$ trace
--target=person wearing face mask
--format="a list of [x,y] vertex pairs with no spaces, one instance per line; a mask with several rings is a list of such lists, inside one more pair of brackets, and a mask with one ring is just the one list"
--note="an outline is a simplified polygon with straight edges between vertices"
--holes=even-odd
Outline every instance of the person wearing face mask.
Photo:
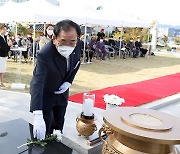
[[47,25],[46,29],[45,34],[40,40],[39,45],[41,50],[48,42],[50,42],[52,39],[54,26],[50,24],[48,25]]
[[136,53],[135,57],[138,57],[140,52],[141,52],[141,49],[142,45],[140,39],[140,37],[137,37],[137,41],[135,43],[136,51],[135,55]]
[[96,38],[93,36],[92,36],[90,41],[88,45],[89,55],[86,55],[87,59],[86,61],[88,61],[92,62],[92,59],[95,52],[96,44]]
[[135,58],[135,51],[136,49],[134,45],[133,38],[130,38],[130,40],[128,44],[127,43],[127,48],[129,51],[129,55],[132,59],[132,57]]
[[24,57],[25,63],[27,63],[28,53],[30,46],[31,48],[31,43],[30,42],[27,38],[27,36],[24,36],[23,40],[21,41],[22,45],[22,46],[27,50],[22,53],[22,54]]
[[3,24],[1,25],[0,26],[0,88],[4,88],[6,86],[3,83],[3,75],[6,71],[6,62],[9,50],[10,50],[10,45],[11,47],[12,43],[13,42],[7,41],[7,38],[5,34],[6,34],[7,30],[7,26]]
[[16,39],[16,44],[18,47],[22,47],[23,46],[22,43],[22,39],[21,34],[17,34]]
[[97,58],[98,60],[100,56],[100,60],[105,60],[105,57],[107,53],[105,49],[105,44],[103,40],[104,39],[99,39],[101,40],[97,42],[96,47]]
[[30,89],[31,99],[30,110],[34,115],[34,125],[33,132],[34,136],[38,139],[44,139],[46,134],[52,134],[54,129],[59,139],[63,130],[64,121],[64,117],[66,112],[66,108],[68,104],[69,89],[80,66],[80,48],[79,39],[81,32],[79,25],[70,20],[62,20],[55,25],[53,39],[42,48],[37,57],[36,67],[34,68],[33,77],[30,84]]

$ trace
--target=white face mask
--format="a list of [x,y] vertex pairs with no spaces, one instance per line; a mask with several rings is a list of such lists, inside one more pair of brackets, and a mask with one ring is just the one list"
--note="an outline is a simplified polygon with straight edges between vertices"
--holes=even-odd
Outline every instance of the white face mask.
[[137,39],[138,42],[140,42],[140,39]]
[[47,34],[49,35],[53,35],[53,30],[47,30]]
[[68,58],[71,53],[72,53],[75,48],[76,47],[64,46],[59,46],[57,49],[60,54],[66,58]]
[[103,41],[101,38],[100,40],[101,44]]

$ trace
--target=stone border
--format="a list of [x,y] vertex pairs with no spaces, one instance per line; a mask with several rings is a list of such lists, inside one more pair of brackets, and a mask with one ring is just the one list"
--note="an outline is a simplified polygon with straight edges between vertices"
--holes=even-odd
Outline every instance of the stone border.
[[144,104],[137,107],[140,107],[147,108],[156,110],[164,107],[178,102],[179,100],[180,102],[180,93],[177,94],[163,98],[149,103],[148,104]]

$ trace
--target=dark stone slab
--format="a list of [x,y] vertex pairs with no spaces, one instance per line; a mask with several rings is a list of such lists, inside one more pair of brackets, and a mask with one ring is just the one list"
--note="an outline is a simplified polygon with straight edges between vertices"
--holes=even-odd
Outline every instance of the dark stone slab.
[[32,125],[28,123],[22,119],[18,119],[16,120],[10,121],[8,122],[0,123],[0,154],[70,154],[72,153],[72,149],[59,142],[53,141],[54,142],[49,142],[45,147],[33,146],[24,146],[19,149],[17,149],[17,147],[27,142],[27,138],[31,138],[32,140]]

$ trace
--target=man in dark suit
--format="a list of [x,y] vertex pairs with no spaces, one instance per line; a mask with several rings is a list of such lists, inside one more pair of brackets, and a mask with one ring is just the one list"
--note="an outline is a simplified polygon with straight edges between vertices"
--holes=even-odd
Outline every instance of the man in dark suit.
[[62,133],[64,122],[64,118],[68,101],[69,89],[80,66],[80,51],[79,38],[81,33],[80,28],[77,24],[72,21],[68,20],[64,20],[57,23],[54,28],[54,33],[53,40],[47,44],[43,47],[38,55],[36,65],[33,73],[33,77],[30,85],[31,103],[30,110],[34,115],[34,127],[33,131],[34,135],[38,139],[44,139],[46,134],[52,134],[54,129]]

